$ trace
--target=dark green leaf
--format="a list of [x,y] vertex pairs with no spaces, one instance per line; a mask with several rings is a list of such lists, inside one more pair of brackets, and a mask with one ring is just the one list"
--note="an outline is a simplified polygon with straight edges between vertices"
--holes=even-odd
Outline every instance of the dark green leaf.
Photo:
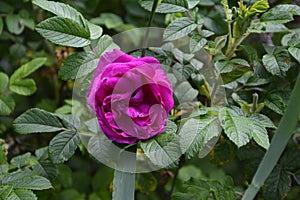
[[264,185],[265,185],[263,188],[263,195],[265,199],[279,200],[283,199],[290,190],[291,179],[290,178],[289,172],[279,167],[275,167],[272,172],[269,176]]
[[13,158],[12,157],[11,164],[14,166],[18,168],[21,168],[29,164],[30,156],[31,158],[31,153],[29,152],[26,153],[22,155],[19,155]]
[[182,17],[175,20],[167,26],[166,30],[165,30],[163,35],[163,39],[169,41],[176,40],[183,37],[187,35],[197,28],[197,24],[195,24],[195,22],[186,17]]
[[269,94],[265,100],[265,103],[266,107],[267,107],[277,113],[281,115],[283,115],[284,112],[287,106],[287,105],[284,101],[282,97],[277,94]]
[[0,188],[0,199],[3,200],[7,200],[8,196],[10,195],[13,190],[13,187],[9,185],[1,185]]
[[13,191],[6,200],[37,200],[37,198],[35,194],[30,190],[24,189],[17,189]]
[[15,188],[25,189],[38,190],[42,190],[52,188],[52,186],[49,180],[43,177],[37,175],[32,172],[33,171],[27,170],[23,170],[25,171],[17,171],[9,174],[5,176],[2,180],[2,184],[12,185]]
[[[180,12],[184,12],[187,10],[188,6],[187,2],[184,0],[165,0],[161,2],[156,9],[156,12],[159,13],[169,13]],[[141,0],[140,3],[143,8],[149,11],[151,11],[153,3],[153,0]]]
[[76,132],[72,131],[63,131],[57,135],[50,141],[49,148],[49,155],[53,162],[56,163],[63,163],[63,162],[68,160],[75,152],[77,148],[77,146],[80,142],[80,138],[78,134]]
[[10,94],[4,94],[6,95],[1,95],[0,98],[0,115],[8,115],[12,113],[14,109],[15,105],[15,101],[14,100]]
[[47,160],[43,160],[45,161],[40,161],[36,164],[34,166],[33,171],[42,176],[46,178],[51,180],[52,179],[56,178],[58,171],[56,165],[51,162]]
[[63,62],[59,70],[59,76],[62,80],[75,79],[80,68],[81,66],[82,68],[81,72],[81,76],[85,75],[89,73],[95,69],[97,67],[99,59],[93,52],[79,52],[71,55],[66,58]]
[[86,46],[90,44],[90,33],[88,28],[86,27],[84,28],[80,26],[80,24],[75,21],[71,19],[59,17],[53,17],[48,19],[47,19],[38,24],[36,27],[37,32],[47,39],[56,44],[64,46],[77,47],[82,47]]
[[50,132],[55,132],[63,130],[63,127],[61,123],[58,118],[51,113],[45,111],[40,109],[34,108],[29,110],[28,110],[17,118],[14,122],[13,124],[15,131],[21,134],[39,133]]
[[0,84],[1,82],[0,89],[0,95],[4,90],[5,92],[5,90],[7,87],[9,79],[8,75],[2,72],[0,72]]
[[277,7],[272,8],[272,10],[274,13],[283,11],[284,12],[289,12],[293,14],[294,15],[300,15],[300,7],[296,5],[286,4],[280,4],[276,6]]
[[282,11],[274,12],[274,10],[270,10],[270,11],[263,14],[260,19],[263,22],[275,24],[281,24],[289,22],[294,20],[293,17],[294,16],[290,13],[285,11]]

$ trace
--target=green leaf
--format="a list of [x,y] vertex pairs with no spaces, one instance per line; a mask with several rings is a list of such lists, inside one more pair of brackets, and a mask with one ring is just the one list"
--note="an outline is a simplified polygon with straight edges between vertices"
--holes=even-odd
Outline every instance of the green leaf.
[[263,126],[267,128],[271,128],[275,129],[277,128],[274,124],[267,116],[263,115],[264,114],[255,113],[256,114],[252,114],[250,117],[251,119],[256,121],[263,125]]
[[237,115],[230,110],[226,108],[224,108],[220,110],[219,115],[219,120],[221,121],[221,125],[224,129],[225,134],[229,137],[229,139],[233,142],[239,147],[240,147],[248,143],[252,137],[252,127],[248,125],[251,124],[250,120],[242,116]]
[[288,30],[288,28],[282,24],[274,24],[258,21],[260,20],[253,20],[250,27],[249,26],[249,30],[248,28],[249,33],[270,33],[283,32]]
[[293,176],[298,185],[300,185],[300,170],[298,170]]
[[117,46],[119,45],[116,45],[111,37],[107,35],[103,35],[99,40],[95,48],[94,47],[95,52],[99,57],[105,53],[111,51],[115,49],[121,49]]
[[3,20],[1,16],[0,18],[0,36],[2,34],[3,28]]
[[71,19],[59,17],[53,17],[48,19],[47,19],[38,24],[36,27],[37,32],[50,41],[56,44],[64,46],[77,47],[82,47],[86,46],[90,44],[90,33],[88,28],[86,26],[85,28],[80,26],[80,24],[75,21]]
[[58,171],[56,165],[51,162],[48,160],[42,160],[44,161],[39,161],[38,163],[34,165],[33,172],[34,172],[46,178],[51,180],[57,177]]
[[231,62],[235,64],[245,66],[250,67],[250,66],[247,60],[239,58],[234,58],[230,60],[232,61]]
[[0,93],[2,93],[7,87],[9,79],[8,75],[4,74],[6,73],[0,72],[0,83],[1,81],[0,89]]
[[63,62],[59,70],[58,76],[59,74],[59,76],[62,80],[75,79],[80,68],[81,66],[84,70],[85,71],[81,70],[80,76],[86,75],[87,74],[91,72],[97,67],[99,60],[99,58],[92,52],[77,52],[67,57]]
[[266,0],[260,0],[256,1],[250,8],[248,12],[247,10],[247,15],[251,17],[256,14],[261,13],[263,13],[268,10],[269,6],[268,1]]
[[191,53],[194,53],[199,51],[204,47],[207,42],[207,41],[208,40],[203,37],[197,34],[193,35],[190,39],[189,44],[189,49]]
[[163,133],[158,135],[151,139],[141,142],[141,147],[146,156],[147,156],[154,165],[161,167],[174,167],[176,162],[179,158],[181,156],[181,152],[179,144],[177,135],[175,134],[171,134]]
[[190,102],[194,100],[197,96],[198,95],[198,91],[191,86],[189,82],[185,81],[184,81],[177,86],[174,91],[174,94],[176,97],[180,102],[181,103],[186,102]]
[[10,80],[10,85],[9,87],[11,91],[20,95],[27,96],[32,95],[37,89],[35,82],[33,79],[28,78],[26,79],[11,81]]
[[181,149],[182,153],[183,151],[187,157],[187,158],[191,158],[198,152],[202,150],[209,141],[215,137],[218,137],[222,131],[218,118],[214,117],[210,117],[212,118],[196,119],[190,119],[186,122],[185,123],[180,130],[178,135]]
[[0,98],[0,115],[8,115],[12,113],[14,109],[15,105],[15,101],[14,100],[10,94],[4,94],[6,95],[1,95]]
[[0,188],[0,199],[3,200],[7,200],[7,198],[11,193],[13,191],[13,187],[9,185],[1,185]]
[[53,115],[53,114],[40,109],[34,108],[28,110],[17,118],[15,120],[13,124],[15,131],[21,134],[40,133],[51,132],[55,132],[60,131],[64,129],[63,126],[57,117]]
[[179,18],[170,23],[165,30],[163,35],[163,39],[169,41],[176,40],[183,37],[187,35],[197,28],[197,24],[195,24],[195,22],[190,19],[186,17],[181,17],[183,18]]
[[90,20],[93,23],[106,26],[109,29],[117,28],[118,27],[124,23],[121,17],[113,13],[101,13],[100,17],[94,18]]
[[81,26],[84,27],[86,26],[86,22],[81,13],[80,13],[76,10],[68,5],[63,3],[51,1],[41,0],[33,0],[32,3],[42,8],[43,9],[48,11],[58,16],[58,17],[70,19],[76,22]]
[[267,130],[266,129],[261,123],[260,121],[253,120],[251,124],[252,128],[253,128],[252,132],[254,141],[259,145],[264,148],[267,149],[269,148],[270,144]]
[[215,66],[218,72],[223,73],[227,73],[232,71],[233,70],[233,66],[232,63],[227,60],[217,60],[219,61],[215,62]]
[[[189,6],[185,0],[163,0],[165,1],[161,1],[161,2],[156,9],[156,12],[159,13],[170,13],[181,12],[185,12]],[[148,11],[151,11],[153,3],[153,0],[140,0],[140,3],[142,7]]]
[[6,19],[6,23],[8,31],[14,34],[18,35],[22,33],[24,29],[24,24],[21,23],[22,20],[19,15],[13,14],[8,14],[5,19]]
[[22,79],[28,76],[37,70],[44,65],[47,59],[46,57],[38,57],[40,58],[36,58],[27,63],[24,64],[20,67],[12,74],[11,78],[10,83],[12,83],[17,80]]
[[30,190],[22,189],[17,189],[13,191],[6,200],[37,200],[37,198],[35,194]]
[[293,57],[295,59],[300,63],[300,49],[295,47],[289,47],[288,50],[289,52]]
[[52,188],[52,186],[49,180],[43,177],[37,175],[32,172],[33,171],[27,170],[22,170],[24,171],[19,171],[13,172],[5,176],[2,180],[2,184],[12,185],[15,188],[25,189],[38,190],[42,190]]
[[31,155],[31,153],[29,152],[26,153],[22,155],[19,155],[13,158],[12,157],[11,164],[14,166],[18,168],[21,168],[29,164],[30,159]]
[[268,71],[272,74],[278,76],[283,77],[287,74],[285,73],[290,67],[290,61],[288,53],[289,52],[285,49],[276,49],[275,48],[273,56],[272,54],[267,54],[263,56],[262,60],[265,67],[267,71]]
[[291,13],[284,11],[276,11],[276,13],[273,9],[263,14],[260,19],[263,22],[275,24],[281,24],[289,22],[294,20],[293,15]]
[[90,39],[93,40],[97,39],[102,35],[103,31],[103,29],[101,27],[94,24],[90,22],[87,22],[89,28],[90,34]]
[[78,134],[76,132],[72,131],[63,131],[57,135],[50,141],[49,146],[49,153],[50,157],[54,163],[63,163],[63,162],[68,160],[75,152],[77,148],[77,146],[80,142],[80,138]]
[[176,123],[172,122],[174,121],[167,120],[167,123],[165,127],[165,132],[168,134],[175,134],[177,131],[177,127]]
[[274,13],[281,12],[288,12],[293,14],[294,15],[300,15],[300,7],[296,5],[288,4],[280,4],[276,6],[277,7],[272,8],[272,10]]
[[263,197],[266,199],[279,200],[283,199],[290,190],[290,187],[291,181],[289,172],[280,167],[276,167],[269,176],[265,183],[262,192],[263,190]]
[[287,106],[283,99],[282,98],[282,97],[277,94],[269,94],[265,100],[265,103],[266,107],[267,107],[277,113],[281,115],[283,115],[284,112]]

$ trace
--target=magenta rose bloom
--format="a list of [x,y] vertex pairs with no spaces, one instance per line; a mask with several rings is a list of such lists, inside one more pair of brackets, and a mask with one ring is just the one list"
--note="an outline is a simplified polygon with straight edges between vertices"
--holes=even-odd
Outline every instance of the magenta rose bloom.
[[92,81],[87,93],[87,102],[93,109],[96,114],[100,126],[104,134],[111,140],[120,143],[132,144],[140,140],[145,140],[163,132],[166,124],[166,120],[169,112],[172,108],[174,104],[172,96],[172,87],[160,65],[159,61],[152,57],[148,57],[136,58],[126,54],[116,48],[114,51],[105,53],[100,59]]

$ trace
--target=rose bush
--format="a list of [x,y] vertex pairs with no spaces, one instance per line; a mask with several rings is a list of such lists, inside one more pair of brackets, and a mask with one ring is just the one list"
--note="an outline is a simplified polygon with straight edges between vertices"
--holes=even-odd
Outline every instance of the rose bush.
[[98,119],[99,124],[104,134],[111,140],[120,143],[132,144],[140,140],[145,140],[163,132],[168,114],[174,104],[172,96],[172,87],[158,60],[152,57],[135,58],[117,49],[110,52],[108,52],[101,57],[90,86],[87,93],[87,102],[93,109]]

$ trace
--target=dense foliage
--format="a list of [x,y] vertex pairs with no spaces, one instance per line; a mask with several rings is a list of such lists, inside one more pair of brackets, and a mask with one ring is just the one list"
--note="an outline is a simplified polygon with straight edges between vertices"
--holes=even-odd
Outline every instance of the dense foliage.
[[[300,7],[298,1],[254,0],[243,1],[173,0],[154,1],[150,0],[79,0],[58,2],[41,0],[21,0],[9,1],[5,0],[0,2],[0,191],[0,199],[87,199],[92,200],[111,199],[113,188],[114,170],[98,162],[94,153],[91,157],[89,147],[96,151],[103,151],[98,144],[84,145],[80,139],[82,118],[73,114],[86,115],[82,103],[71,98],[75,79],[91,75],[97,66],[99,57],[106,52],[119,47],[111,37],[115,34],[136,28],[149,26],[165,28],[163,34],[164,43],[161,47],[148,48],[145,53],[158,59],[161,63],[182,73],[171,80],[177,96],[196,99],[197,111],[189,112],[195,108],[195,102],[186,102],[184,107],[177,102],[170,114],[165,132],[149,140],[138,143],[137,152],[143,152],[153,164],[164,168],[148,173],[136,174],[135,199],[165,199],[171,197],[176,200],[189,199],[241,199],[267,150],[292,97],[296,96],[299,91],[292,92],[299,73],[300,53]],[[298,199],[300,192],[300,126],[294,128],[291,123],[292,134],[279,160],[258,193],[257,198],[268,199]],[[226,89],[226,103],[213,106],[214,86],[201,71],[202,67],[213,67],[223,80],[222,88]],[[168,150],[163,148],[169,143],[175,141],[181,144]],[[181,50],[174,41],[186,44],[188,48]],[[142,48],[130,53],[135,56],[141,56]],[[294,107],[294,115],[300,116],[299,106]],[[143,35],[137,34],[135,39],[143,42]],[[199,55],[205,56],[205,62],[198,61]],[[161,154],[152,154],[153,149],[164,152]],[[212,140],[216,142],[215,146],[211,147]],[[148,23],[151,14],[153,21]],[[157,7],[153,6],[153,2],[158,3]],[[171,160],[177,156],[179,160]]]

